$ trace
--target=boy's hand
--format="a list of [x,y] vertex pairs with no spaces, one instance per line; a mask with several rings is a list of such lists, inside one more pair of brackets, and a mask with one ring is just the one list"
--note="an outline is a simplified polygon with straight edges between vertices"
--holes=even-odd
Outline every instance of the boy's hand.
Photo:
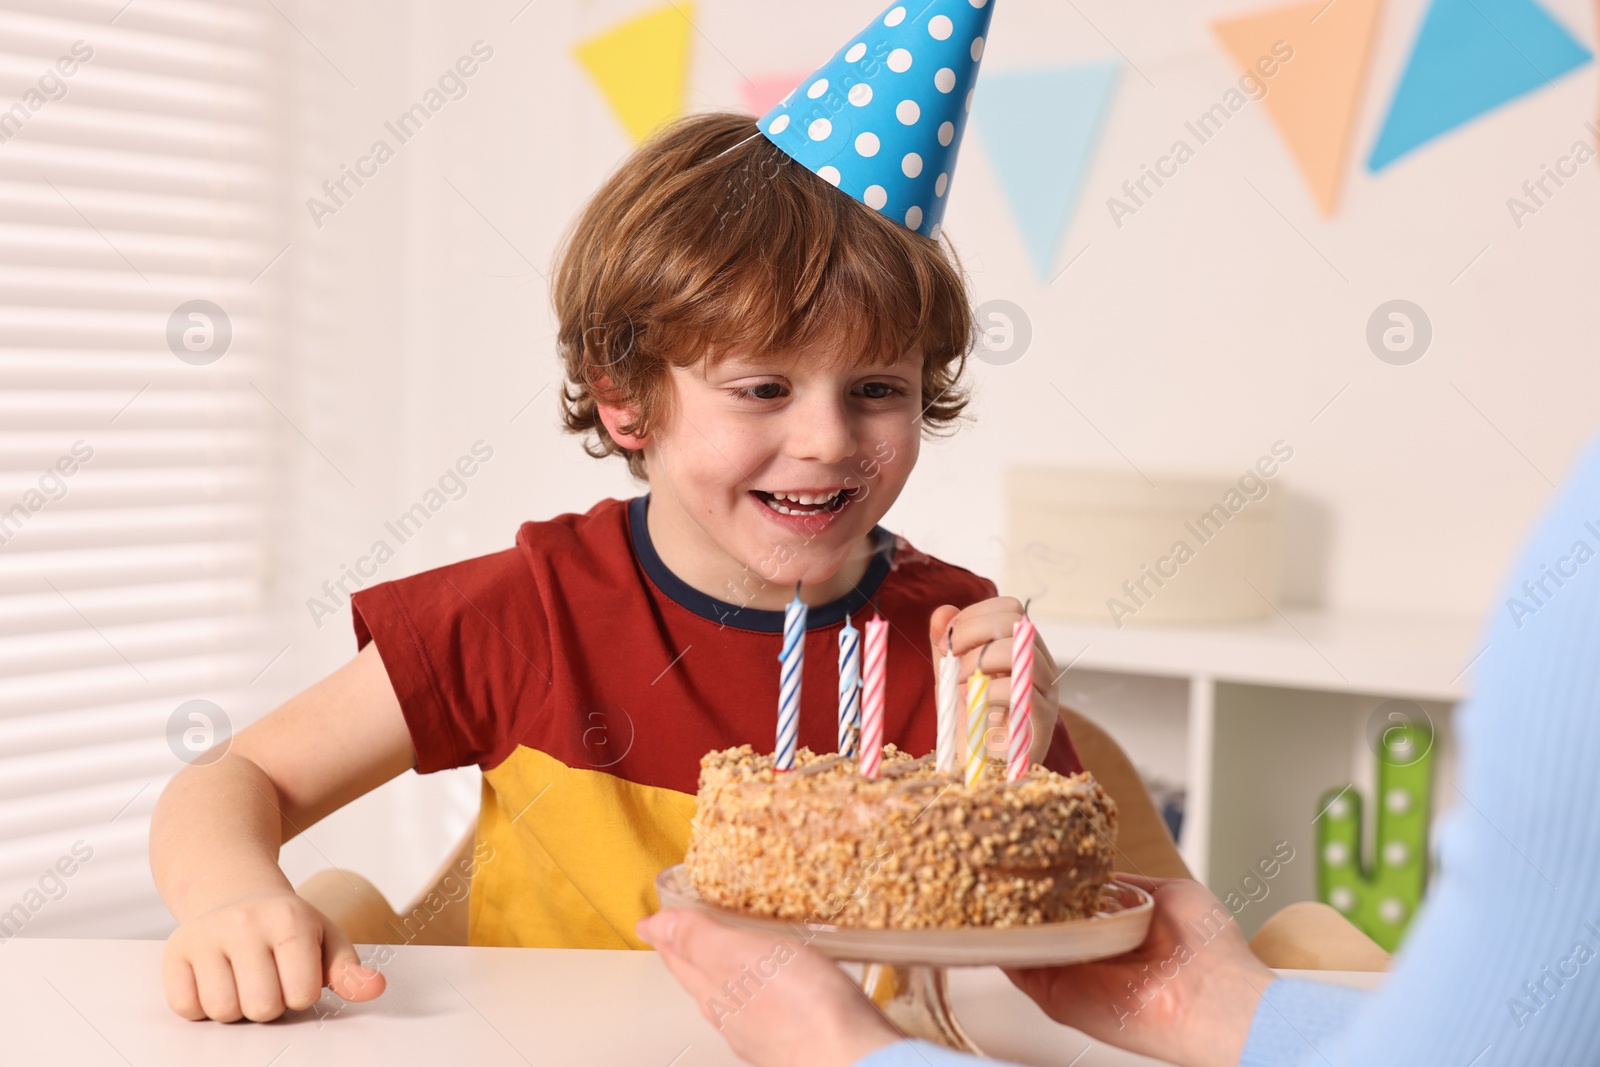
[[275,890],[224,903],[183,923],[167,939],[162,968],[163,987],[170,1008],[185,1019],[231,1022],[244,1018],[263,1023],[289,1010],[302,1010],[317,1002],[325,985],[346,1001],[367,1001],[384,992],[386,981],[379,971],[362,966],[354,945],[337,925],[292,891]]
[[[996,597],[959,609],[952,605],[939,606],[930,617],[930,639],[934,647],[936,678],[938,658],[945,654],[947,637],[953,631],[952,651],[960,657],[959,675],[961,683],[960,709],[964,717],[966,706],[966,682],[982,654],[982,669],[988,677],[988,702],[1009,708],[1011,686],[1012,630],[1022,616],[1022,603],[1013,597]],[[1041,762],[1049,748],[1052,733],[1060,714],[1056,693],[1057,668],[1044,641],[1035,633],[1032,685],[1033,690],[1031,762]]]

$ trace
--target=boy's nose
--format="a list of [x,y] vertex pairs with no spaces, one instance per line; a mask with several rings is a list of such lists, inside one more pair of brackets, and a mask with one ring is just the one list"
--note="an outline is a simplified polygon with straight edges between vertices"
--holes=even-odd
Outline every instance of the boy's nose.
[[855,454],[857,446],[855,429],[843,404],[836,400],[817,398],[813,403],[798,405],[792,410],[793,421],[789,430],[789,451],[794,458],[833,464],[842,462]]

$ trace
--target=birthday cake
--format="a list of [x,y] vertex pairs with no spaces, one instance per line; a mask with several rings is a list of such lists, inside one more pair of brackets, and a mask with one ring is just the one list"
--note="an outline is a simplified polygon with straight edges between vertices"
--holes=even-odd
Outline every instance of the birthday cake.
[[719,906],[755,915],[855,927],[902,929],[1030,925],[1087,917],[1099,910],[1102,888],[1111,880],[1116,828],[1116,805],[1089,773],[1062,776],[1036,764],[1020,780],[1007,782],[1002,764],[991,760],[975,785],[966,785],[957,774],[936,772],[933,755],[915,758],[886,745],[879,778],[864,777],[854,759],[799,749],[791,771],[776,773],[773,757],[746,746],[708,753],[702,759],[696,813],[685,863],[691,884],[702,899]]

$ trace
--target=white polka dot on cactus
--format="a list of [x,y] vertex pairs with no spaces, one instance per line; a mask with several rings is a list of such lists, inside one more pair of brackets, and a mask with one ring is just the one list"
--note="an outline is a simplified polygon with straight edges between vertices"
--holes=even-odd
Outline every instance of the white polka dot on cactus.
[[940,235],[950,183],[965,130],[995,0],[916,0],[892,5],[758,122],[762,133],[789,156],[857,200],[914,231],[937,240]]

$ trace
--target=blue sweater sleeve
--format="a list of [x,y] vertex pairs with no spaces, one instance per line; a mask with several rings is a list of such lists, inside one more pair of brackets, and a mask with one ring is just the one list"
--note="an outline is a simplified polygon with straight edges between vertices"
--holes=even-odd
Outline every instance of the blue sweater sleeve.
[[[1373,994],[1292,978],[1275,979],[1257,1009],[1241,1062],[1249,1067],[1360,1067],[1433,1063],[1480,1067],[1508,1064],[1591,1062],[1600,1043],[1600,728],[1600,446],[1591,447],[1529,541],[1497,602],[1475,667],[1474,694],[1454,715],[1460,767],[1443,785],[1455,804],[1437,823],[1437,878],[1381,992]],[[863,1067],[942,1066],[971,1061],[920,1043],[902,1041],[860,1061]]]
[[1600,1043],[1600,753],[1600,446],[1587,453],[1528,541],[1495,606],[1475,670],[1472,696],[1455,714],[1459,767],[1441,786],[1454,805],[1437,823],[1438,874],[1427,903],[1408,932],[1385,986],[1339,1035],[1289,1063],[1344,1065],[1443,1063],[1466,1065],[1591,1062]]
[[1357,1011],[1373,994],[1350,987],[1298,978],[1281,977],[1268,984],[1257,1007],[1239,1063],[1241,1067],[1282,1067],[1313,1055],[1317,1049],[1345,1028]]
[[1471,698],[1456,713],[1459,771],[1443,784],[1453,808],[1438,822],[1438,876],[1425,907],[1408,933],[1385,987],[1358,1011],[1348,1001],[1349,1025],[1336,1026],[1334,993],[1313,983],[1278,979],[1254,1019],[1242,1062],[1257,1067],[1449,1063],[1463,1067],[1589,1061],[1600,1044],[1600,842],[1600,578],[1600,446],[1590,449],[1527,543],[1500,597],[1482,643]]
[[[925,1041],[905,1039],[871,1053],[857,1061],[856,1067],[971,1067],[983,1061],[969,1055],[952,1051]],[[988,1061],[996,1067],[1009,1067],[998,1061]]]

